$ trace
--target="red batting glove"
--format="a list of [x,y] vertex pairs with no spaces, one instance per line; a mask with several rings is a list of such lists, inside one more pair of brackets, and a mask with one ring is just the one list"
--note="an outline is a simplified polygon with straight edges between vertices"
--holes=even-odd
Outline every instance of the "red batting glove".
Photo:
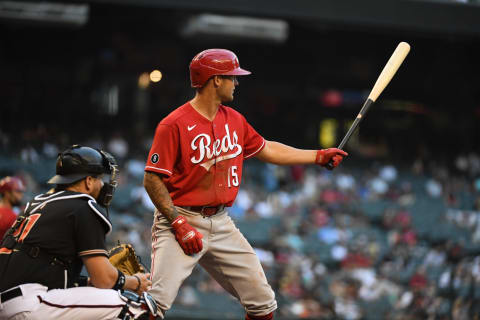
[[347,153],[340,149],[336,148],[329,148],[327,149],[322,149],[317,151],[316,160],[315,159],[316,164],[318,164],[325,167],[330,161],[331,161],[333,167],[332,169],[336,167],[340,164],[343,159],[343,157],[348,156],[348,153]]
[[171,224],[175,234],[176,239],[182,248],[185,254],[189,255],[194,254],[199,252],[203,249],[203,245],[202,241],[203,235],[190,225],[187,221],[185,217],[179,215]]

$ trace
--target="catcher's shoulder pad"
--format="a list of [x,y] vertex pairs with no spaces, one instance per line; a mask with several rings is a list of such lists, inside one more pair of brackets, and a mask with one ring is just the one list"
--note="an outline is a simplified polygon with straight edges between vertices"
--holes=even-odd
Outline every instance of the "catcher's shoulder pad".
[[92,200],[88,200],[88,204],[97,216],[101,219],[104,224],[105,230],[106,230],[106,234],[109,234],[112,230],[112,225],[105,209]]
[[56,201],[67,201],[81,199],[86,200],[90,208],[100,219],[103,223],[107,234],[111,232],[112,226],[107,213],[105,209],[97,204],[94,198],[88,194],[80,193],[75,193],[64,191],[60,191],[53,193],[48,193],[35,196],[33,200],[27,203],[25,210],[25,215],[29,215],[34,213],[38,210],[42,208],[48,203]]

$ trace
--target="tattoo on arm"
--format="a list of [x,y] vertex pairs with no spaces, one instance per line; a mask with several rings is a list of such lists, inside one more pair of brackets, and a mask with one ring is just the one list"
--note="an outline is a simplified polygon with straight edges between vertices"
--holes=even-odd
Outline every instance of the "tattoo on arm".
[[145,172],[144,177],[144,186],[150,198],[157,209],[166,217],[168,221],[172,222],[179,215],[175,207],[167,189],[160,176],[154,173],[150,172]]

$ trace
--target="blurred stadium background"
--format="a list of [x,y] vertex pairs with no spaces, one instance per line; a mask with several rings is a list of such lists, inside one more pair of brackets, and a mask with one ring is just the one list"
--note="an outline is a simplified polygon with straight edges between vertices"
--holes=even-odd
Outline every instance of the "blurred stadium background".
[[[45,181],[54,174],[56,152],[74,143],[104,148],[114,153],[121,164],[120,184],[111,209],[115,232],[108,238],[111,245],[118,240],[132,242],[148,267],[152,206],[142,186],[143,168],[156,124],[168,113],[195,94],[189,86],[188,65],[195,53],[210,47],[224,47],[236,51],[242,66],[254,73],[242,79],[233,104],[265,138],[305,148],[331,147],[339,143],[398,41],[408,41],[413,50],[346,148],[350,155],[334,173],[311,166],[280,167],[247,160],[242,188],[230,213],[258,253],[279,301],[278,319],[478,319],[480,312],[480,96],[480,1],[400,1],[226,0],[89,0],[37,2],[0,1],[0,175],[19,175],[29,186],[25,198],[48,189]],[[183,285],[168,319],[242,319],[242,307],[225,293],[200,267]]]

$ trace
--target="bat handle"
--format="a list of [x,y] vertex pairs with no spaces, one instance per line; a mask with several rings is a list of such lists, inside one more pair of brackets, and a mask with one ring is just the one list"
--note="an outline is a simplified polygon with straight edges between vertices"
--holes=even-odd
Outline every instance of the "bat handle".
[[325,166],[325,168],[329,170],[333,170],[334,168],[333,164],[333,160],[330,160]]
[[[369,98],[365,101],[365,102],[362,108],[347,133],[342,140],[338,147],[338,149],[343,149],[343,148],[349,140],[351,136],[358,126],[361,121],[368,111],[370,107],[374,102],[374,101]],[[333,164],[333,160],[332,159],[324,166],[329,170],[333,170],[334,168]]]

